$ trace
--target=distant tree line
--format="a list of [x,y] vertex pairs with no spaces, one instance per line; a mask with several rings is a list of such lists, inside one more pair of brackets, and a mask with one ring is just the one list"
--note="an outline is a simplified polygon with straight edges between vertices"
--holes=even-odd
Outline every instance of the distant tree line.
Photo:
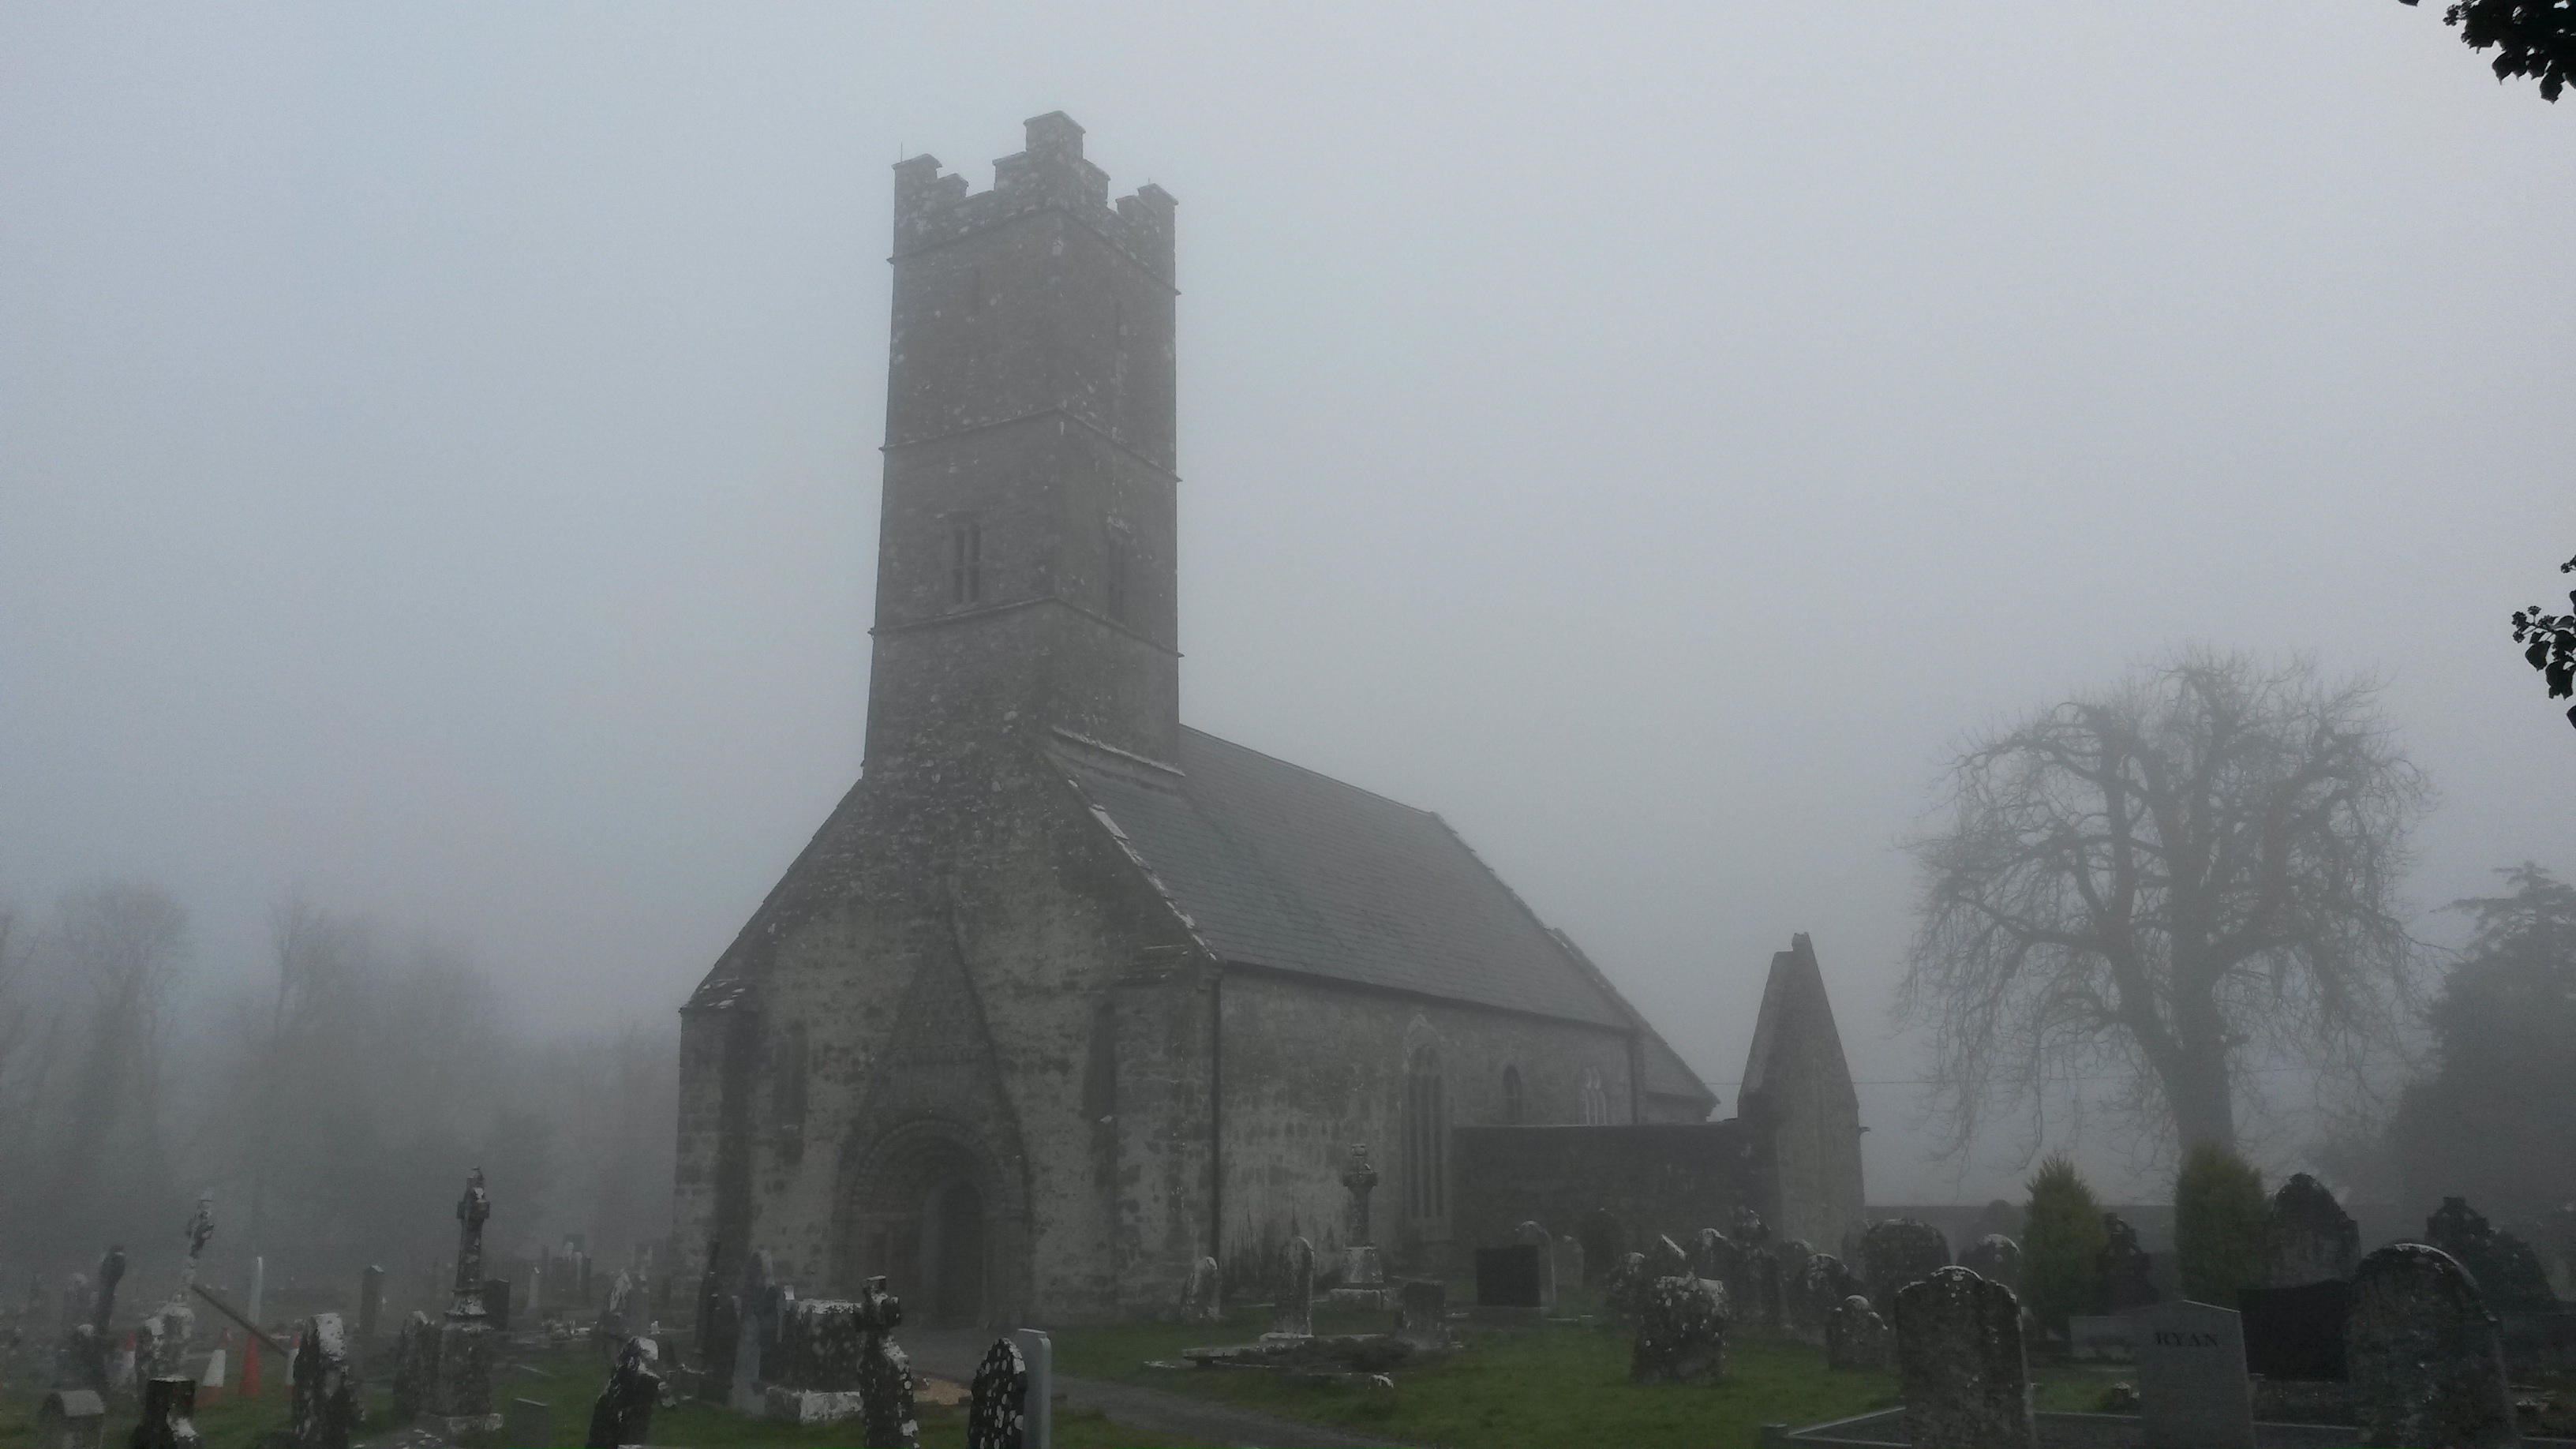
[[161,886],[128,879],[70,890],[41,916],[0,908],[0,1269],[49,1274],[90,1268],[110,1241],[125,1244],[145,1292],[163,1292],[158,1264],[180,1254],[180,1228],[197,1193],[214,1193],[219,1227],[209,1254],[211,1281],[239,1282],[251,1254],[266,1256],[269,1284],[350,1281],[370,1261],[397,1272],[424,1268],[453,1250],[452,1202],[469,1168],[484,1167],[497,1205],[488,1240],[497,1254],[527,1252],[577,1233],[604,1259],[667,1233],[676,1088],[676,1029],[537,1036],[512,1029],[493,981],[455,943],[289,897],[274,908],[266,982],[246,992],[183,991],[193,961],[185,909]]

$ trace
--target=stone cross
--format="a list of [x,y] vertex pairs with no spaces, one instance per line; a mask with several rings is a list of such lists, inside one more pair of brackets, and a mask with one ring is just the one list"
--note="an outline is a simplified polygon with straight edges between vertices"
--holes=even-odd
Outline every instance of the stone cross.
[[454,1213],[460,1224],[452,1303],[448,1316],[480,1318],[484,1311],[482,1301],[483,1274],[481,1270],[483,1226],[490,1216],[491,1207],[482,1169],[473,1169]]
[[891,1332],[902,1320],[901,1301],[887,1290],[884,1276],[869,1279],[861,1295],[861,1321],[869,1333],[860,1369],[860,1391],[863,1397],[863,1442],[867,1449],[918,1449],[919,1435],[911,1378],[903,1350],[891,1340]]
[[2240,1313],[2234,1310],[2185,1301],[2151,1306],[2135,1313],[2133,1339],[2141,1407],[2141,1449],[2253,1449],[2256,1443]]
[[1370,1162],[1367,1144],[1354,1144],[1350,1147],[1348,1165],[1340,1177],[1349,1194],[1345,1240],[1346,1246],[1360,1246],[1373,1244],[1369,1198],[1381,1178]]
[[985,1353],[972,1379],[967,1434],[967,1449],[1026,1449],[1027,1441],[1024,1424],[1030,1376],[1020,1349],[1010,1337],[997,1339]]
[[1896,1354],[1910,1442],[1917,1449],[2037,1449],[2019,1307],[2011,1290],[1951,1265],[1902,1286],[1895,1293]]
[[1725,1291],[1718,1283],[1694,1276],[1668,1276],[1654,1280],[1646,1289],[1632,1349],[1631,1382],[1639,1384],[1667,1383],[1714,1384],[1724,1380],[1727,1306]]
[[1313,1333],[1312,1305],[1315,1273],[1315,1250],[1304,1236],[1291,1237],[1284,1250],[1281,1281],[1273,1316],[1272,1332],[1310,1337]]
[[658,1346],[650,1338],[629,1337],[621,1348],[609,1381],[595,1401],[585,1444],[592,1449],[617,1449],[624,1445],[649,1443],[651,1420],[661,1385]]
[[2449,1254],[2424,1244],[2398,1243],[2371,1253],[2356,1267],[2346,1325],[2346,1352],[2354,1405],[2368,1445],[2442,1445],[2449,1449],[2502,1449],[2520,1442],[2498,1326],[2468,1272]]
[[2268,1207],[2265,1226],[2266,1276],[2270,1287],[2292,1287],[2350,1276],[2358,1250],[2359,1228],[2328,1189],[2307,1173],[2294,1174],[2274,1195]]

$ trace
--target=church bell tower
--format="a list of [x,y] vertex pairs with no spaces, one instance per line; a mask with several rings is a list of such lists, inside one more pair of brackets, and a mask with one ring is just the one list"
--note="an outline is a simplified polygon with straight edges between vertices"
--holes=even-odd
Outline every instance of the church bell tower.
[[1060,728],[1157,761],[1174,758],[1178,725],[1175,541],[1173,198],[1151,183],[1112,204],[1105,172],[1083,158],[1083,129],[1059,112],[1026,121],[1026,150],[997,161],[994,188],[978,195],[925,154],[896,165],[891,340],[881,532],[865,757],[872,780],[932,775],[978,749]]

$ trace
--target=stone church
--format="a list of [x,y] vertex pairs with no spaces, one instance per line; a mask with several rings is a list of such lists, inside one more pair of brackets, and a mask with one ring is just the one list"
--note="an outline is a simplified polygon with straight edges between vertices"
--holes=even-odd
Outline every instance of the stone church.
[[[1543,923],[1439,817],[1182,726],[1177,712],[1174,198],[1152,184],[1113,201],[1072,120],[1047,114],[982,194],[923,155],[895,167],[891,355],[865,770],[684,1006],[675,1234],[687,1272],[714,1241],[729,1263],[753,1248],[810,1297],[887,1274],[917,1323],[1065,1320],[1167,1311],[1202,1255],[1246,1282],[1291,1234],[1339,1248],[1348,1144],[1371,1143],[1380,1173],[1375,1234],[1395,1263],[1437,1270],[1459,1245],[1453,1129],[1703,1124],[1717,1099],[1572,942]],[[1850,1213],[1858,1214],[1857,1121],[1831,1124],[1851,1150]],[[1744,1195],[1775,1207],[1780,1171],[1764,1166]]]

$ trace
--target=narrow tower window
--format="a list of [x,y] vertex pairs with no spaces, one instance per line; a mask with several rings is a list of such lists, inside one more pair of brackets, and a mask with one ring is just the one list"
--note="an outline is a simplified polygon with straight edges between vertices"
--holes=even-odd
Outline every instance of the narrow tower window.
[[983,596],[980,519],[975,515],[963,514],[950,517],[949,554],[951,595],[953,604],[966,604],[980,601]]
[[1406,1214],[1413,1219],[1436,1219],[1445,1214],[1446,1117],[1440,1059],[1436,1049],[1426,1045],[1416,1049],[1409,1060],[1405,1086]]

